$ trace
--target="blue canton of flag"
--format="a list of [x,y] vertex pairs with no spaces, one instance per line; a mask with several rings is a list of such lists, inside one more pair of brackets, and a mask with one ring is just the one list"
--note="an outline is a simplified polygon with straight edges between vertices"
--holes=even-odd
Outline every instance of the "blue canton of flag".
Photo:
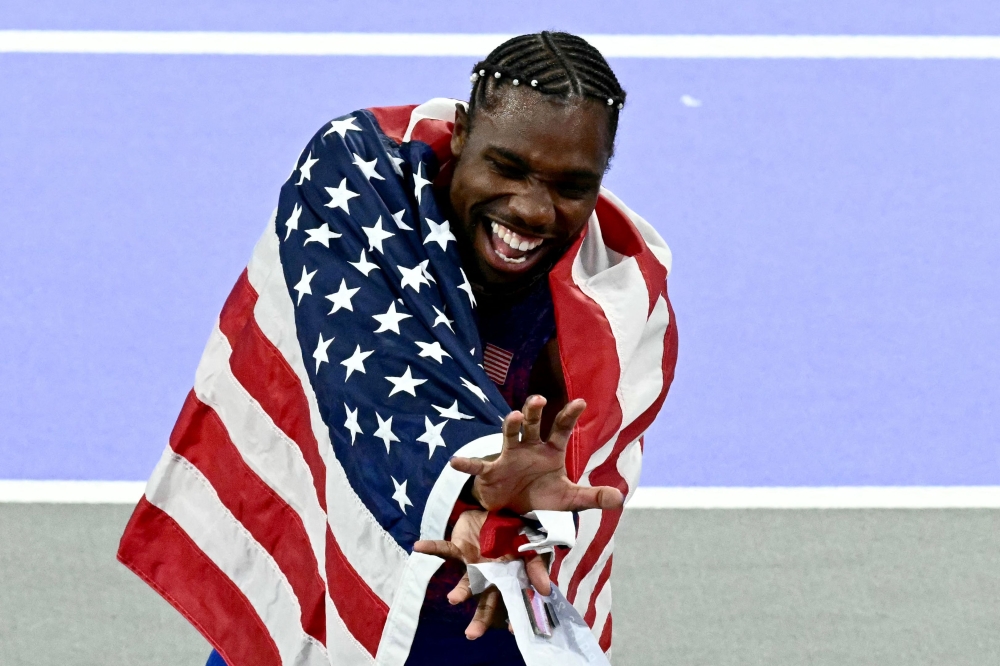
[[275,229],[281,241],[280,258],[293,303],[298,340],[324,423],[329,430],[334,451],[356,493],[385,530],[408,552],[419,537],[422,514],[430,490],[453,453],[472,440],[498,432],[508,406],[482,367],[483,354],[474,315],[475,299],[470,282],[461,267],[456,238],[437,205],[431,184],[440,167],[430,146],[414,140],[399,146],[383,134],[370,111],[359,111],[331,122],[315,135],[281,192]]

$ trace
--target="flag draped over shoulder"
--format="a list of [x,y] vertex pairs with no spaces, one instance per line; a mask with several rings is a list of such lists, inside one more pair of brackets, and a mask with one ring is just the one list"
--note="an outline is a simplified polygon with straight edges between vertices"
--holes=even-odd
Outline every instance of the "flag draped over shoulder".
[[[483,456],[501,450],[500,425],[509,408],[487,374],[476,324],[474,293],[459,261],[455,237],[435,202],[431,182],[447,159],[455,100],[436,99],[419,106],[362,110],[333,121],[316,133],[281,192],[278,208],[219,316],[166,449],[122,538],[118,557],[188,618],[232,666],[295,664],[400,664],[406,661],[428,580],[442,560],[411,551],[414,540],[442,538],[455,501],[467,477],[446,464],[452,455]],[[604,190],[587,230],[549,274],[568,397],[587,399],[588,406],[571,439],[567,463],[574,481],[634,491],[641,463],[642,433],[654,419],[672,379],[677,338],[666,290],[670,251],[650,226]],[[593,510],[581,513],[577,546],[557,556],[551,575],[609,651],[611,634],[609,577],[614,533],[621,512]]]

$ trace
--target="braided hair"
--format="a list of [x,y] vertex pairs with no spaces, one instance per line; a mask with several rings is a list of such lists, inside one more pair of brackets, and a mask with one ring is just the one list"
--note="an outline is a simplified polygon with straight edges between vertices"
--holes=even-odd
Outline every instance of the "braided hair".
[[497,96],[493,94],[503,86],[527,86],[543,94],[565,99],[578,98],[591,98],[605,106],[609,114],[609,133],[613,147],[620,112],[624,106],[626,94],[608,63],[598,50],[582,38],[568,33],[545,31],[512,38],[497,47],[482,61],[475,65],[471,79],[473,84],[468,111],[470,119],[477,108],[492,108],[497,102]]

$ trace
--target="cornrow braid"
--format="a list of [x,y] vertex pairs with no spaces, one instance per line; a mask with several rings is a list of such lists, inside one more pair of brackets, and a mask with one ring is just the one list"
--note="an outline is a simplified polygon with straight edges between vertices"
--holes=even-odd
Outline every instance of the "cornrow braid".
[[469,105],[470,118],[478,107],[491,108],[496,102],[495,92],[505,86],[527,86],[543,94],[561,98],[584,97],[596,100],[608,107],[610,136],[613,146],[620,112],[624,107],[626,95],[613,71],[599,51],[585,40],[568,32],[544,32],[514,37],[495,48],[485,59],[475,65],[471,78],[473,84]]

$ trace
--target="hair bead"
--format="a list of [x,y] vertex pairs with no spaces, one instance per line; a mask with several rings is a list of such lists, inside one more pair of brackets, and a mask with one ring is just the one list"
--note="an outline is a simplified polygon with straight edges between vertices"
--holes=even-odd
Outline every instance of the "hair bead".
[[486,72],[485,69],[480,69],[479,74],[479,76],[485,76]]
[[478,80],[479,76],[478,73],[473,73],[470,78],[470,82],[474,83]]
[[614,100],[612,98],[608,98],[607,102],[608,106],[612,106],[614,104]]
[[501,72],[497,71],[494,75],[494,78],[499,79],[501,78]]
[[623,109],[624,104],[623,103],[619,103],[617,108],[620,110]]
[[531,82],[531,86],[533,87],[537,87],[538,81],[536,80],[532,80]]
[[517,79],[513,79],[513,82],[512,82],[514,86],[518,86],[519,84],[519,80]]

